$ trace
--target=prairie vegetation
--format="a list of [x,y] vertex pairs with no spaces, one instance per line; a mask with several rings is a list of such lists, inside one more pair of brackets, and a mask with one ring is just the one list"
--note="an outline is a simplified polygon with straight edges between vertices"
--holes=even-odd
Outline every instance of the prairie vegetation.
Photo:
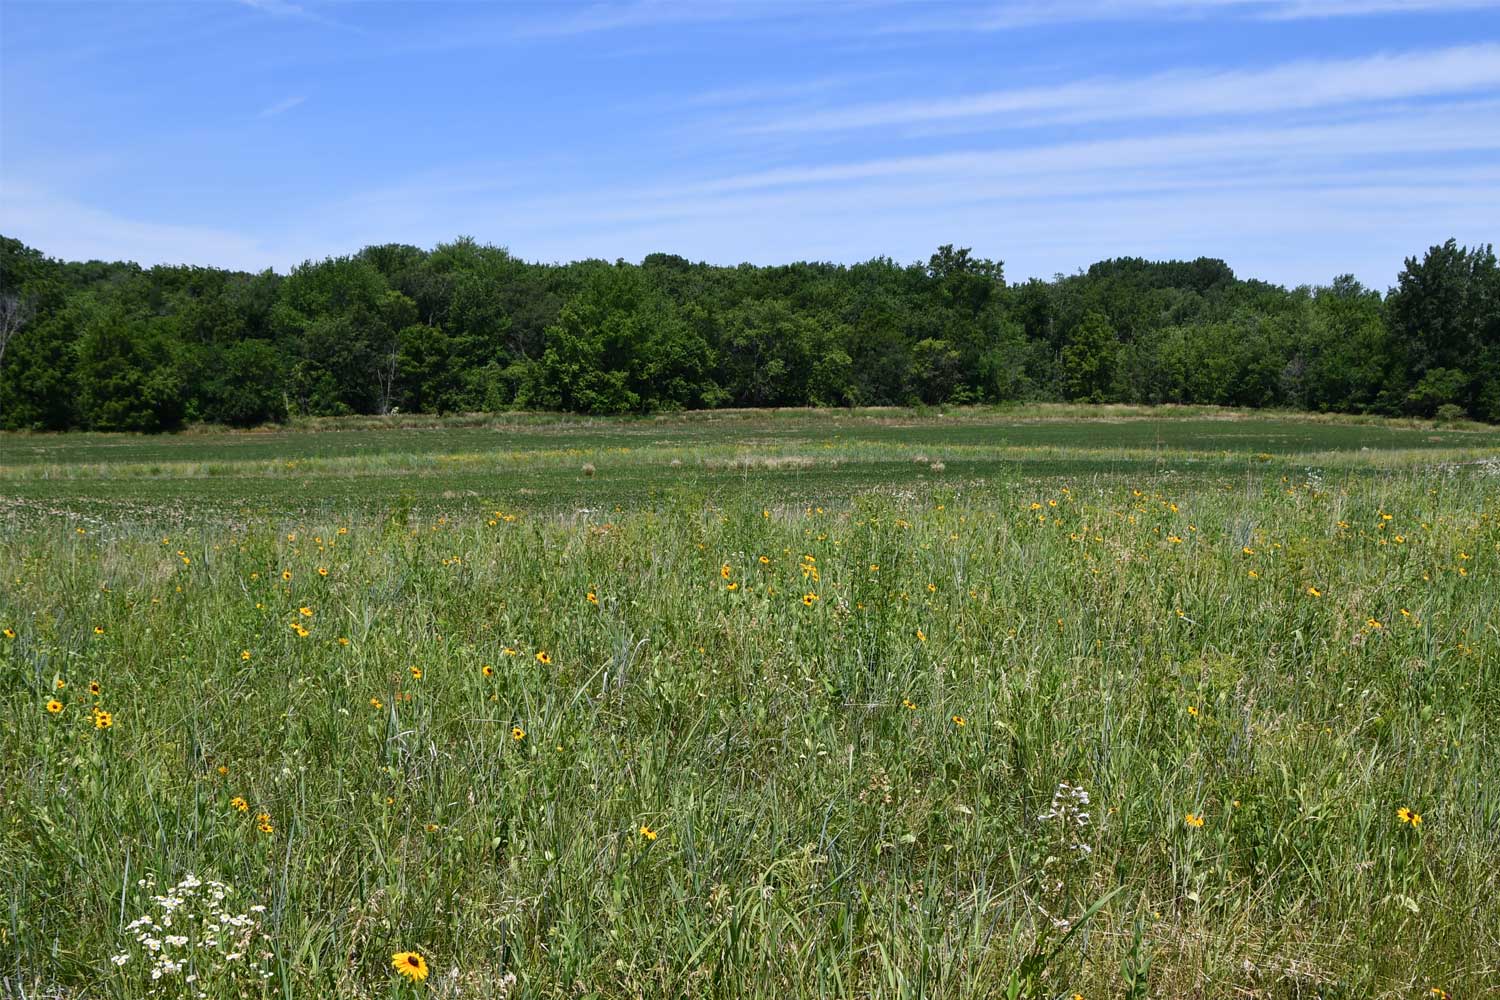
[[12,996],[645,997],[1479,997],[1500,989],[1496,717],[1500,712],[1500,471],[1494,430],[1215,413],[1033,409],[1013,411],[790,413],[615,421],[529,418],[237,435],[4,437],[0,561],[0,869],[8,874],[0,921],[0,976]]

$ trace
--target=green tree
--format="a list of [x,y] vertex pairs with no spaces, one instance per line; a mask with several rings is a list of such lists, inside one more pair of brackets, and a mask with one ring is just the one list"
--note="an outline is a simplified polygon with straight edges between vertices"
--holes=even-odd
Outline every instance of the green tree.
[[1114,367],[1119,346],[1115,333],[1104,314],[1097,312],[1088,312],[1074,330],[1061,354],[1061,371],[1069,399],[1090,402],[1105,402],[1111,398],[1110,388],[1114,377]]

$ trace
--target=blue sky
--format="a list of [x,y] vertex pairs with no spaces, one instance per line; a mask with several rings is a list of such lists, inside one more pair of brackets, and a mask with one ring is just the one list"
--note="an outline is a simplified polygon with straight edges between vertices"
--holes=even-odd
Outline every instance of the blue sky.
[[1073,271],[1106,256],[1223,257],[1242,275],[1299,285],[1350,273],[1383,290],[1408,256],[1450,236],[1471,244],[1500,239],[1500,3],[1486,0],[1104,0],[910,4],[880,0],[684,0],[680,2],[455,4],[275,0],[69,4],[0,0],[0,230],[58,256],[278,269],[382,241],[430,245],[465,233],[529,259],[638,258],[657,250],[720,263],[923,258],[950,241],[1004,262],[1011,280]]

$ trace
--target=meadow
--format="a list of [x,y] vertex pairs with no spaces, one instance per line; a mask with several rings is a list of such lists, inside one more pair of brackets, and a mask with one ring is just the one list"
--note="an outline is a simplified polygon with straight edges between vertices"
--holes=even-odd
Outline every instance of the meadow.
[[1500,429],[1197,409],[1033,407],[1001,410],[726,413],[608,421],[540,416],[318,422],[265,432],[0,437],[0,995],[20,997],[847,997],[851,998],[1476,997],[1500,995],[1500,614]]

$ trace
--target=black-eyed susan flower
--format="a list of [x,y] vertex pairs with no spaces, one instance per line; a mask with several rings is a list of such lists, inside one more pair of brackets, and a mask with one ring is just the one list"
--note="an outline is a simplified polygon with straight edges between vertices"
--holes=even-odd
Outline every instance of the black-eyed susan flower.
[[330,574],[326,567],[318,567],[317,572],[320,577],[326,577]]
[[1414,828],[1422,826],[1423,820],[1422,815],[1409,808],[1404,806],[1396,809],[1396,816],[1399,823],[1408,824]]
[[811,607],[819,599],[817,593],[806,592],[801,599],[804,606]]
[[300,616],[307,617],[312,617],[314,613],[310,607],[306,606],[303,606],[298,608]]
[[112,727],[113,723],[113,718],[112,713],[100,709],[96,709],[93,716],[95,728],[99,730],[106,730]]
[[51,699],[46,704],[46,711],[51,714],[57,714],[61,712],[64,707],[63,703],[55,699]]
[[257,828],[262,834],[269,835],[274,833],[274,826],[268,819],[259,821]]
[[903,699],[902,702],[903,707],[912,711],[916,710],[917,706],[914,702],[909,699]]
[[372,709],[378,710],[384,707],[380,698],[376,697],[370,697],[369,702]]
[[240,657],[241,661],[250,661],[252,654],[247,648],[241,651]]
[[101,625],[95,625],[93,629],[95,635],[103,635],[105,632],[105,628]]
[[0,635],[3,635],[7,639],[14,639],[16,635],[15,629],[7,627],[0,631]]
[[1203,815],[1189,812],[1184,816],[1184,825],[1191,828],[1201,828],[1204,824],[1205,820]]
[[511,727],[511,737],[514,742],[519,742],[525,739],[526,733],[523,728],[518,725]]
[[413,666],[409,667],[409,671],[413,679],[420,680],[423,676],[423,670],[418,666]]
[[591,590],[586,593],[586,599],[589,603],[597,606],[598,603],[597,593]]
[[92,696],[97,697],[102,693],[102,686],[100,682],[96,680],[91,680],[88,685],[88,691]]
[[639,835],[644,839],[648,841],[655,841],[658,836],[658,831],[654,830],[644,823],[639,827]]
[[549,653],[545,650],[539,650],[535,655],[535,659],[540,663],[546,665],[551,663],[552,659]]
[[67,686],[67,682],[60,677],[55,678],[54,685],[55,689],[60,691],[65,689]]
[[392,967],[398,974],[407,978],[414,982],[423,982],[428,977],[429,971],[428,964],[422,955],[413,951],[406,951],[393,954],[391,960]]
[[966,727],[967,721],[965,717],[960,715],[952,715],[951,720],[952,724],[957,728],[961,728]]
[[489,678],[493,677],[495,673],[495,669],[492,665],[486,664],[481,667],[481,672],[484,677]]
[[292,572],[288,569],[281,572],[281,579],[285,582],[289,582],[292,578]]
[[241,813],[248,813],[248,803],[243,797],[235,796],[230,800],[230,807],[235,810]]
[[919,642],[925,643],[927,641],[927,637],[924,631],[920,628],[916,630],[916,636]]

